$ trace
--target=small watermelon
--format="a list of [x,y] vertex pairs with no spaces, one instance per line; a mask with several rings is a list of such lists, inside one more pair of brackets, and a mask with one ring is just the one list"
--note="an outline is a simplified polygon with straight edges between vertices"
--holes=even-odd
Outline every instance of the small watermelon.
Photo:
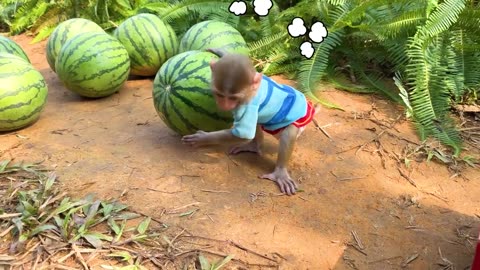
[[54,72],[56,71],[55,66],[57,56],[60,50],[65,43],[74,36],[81,33],[92,32],[98,32],[105,33],[105,31],[98,25],[94,22],[86,19],[80,18],[74,18],[65,21],[59,24],[51,34],[47,40],[46,49],[46,55],[47,61],[50,67]]
[[211,72],[209,64],[211,59],[219,59],[216,55],[203,51],[188,51],[176,55],[169,59],[159,70],[155,77],[153,87],[153,98],[154,106],[161,119],[167,126],[180,135],[184,135],[194,133],[198,130],[212,131],[229,128],[233,125],[233,118],[231,112],[223,112],[218,109],[210,88],[211,76]]
[[249,50],[243,37],[238,30],[237,30],[232,26],[224,22],[212,20],[207,20],[194,25],[185,33],[180,42],[180,52],[184,52],[192,50],[204,50],[210,48],[220,48],[228,52],[249,55]]
[[56,67],[58,76],[68,89],[84,97],[96,98],[108,96],[118,91],[128,78],[130,63],[128,53],[123,45],[115,38],[103,32],[91,32],[76,35],[64,44],[59,53],[56,62]]
[[175,33],[169,24],[163,22],[160,18],[155,15],[146,13],[136,15],[129,18],[120,24],[113,34],[125,47],[129,54],[131,62],[131,70],[129,74],[143,76],[152,76],[156,74],[162,64],[168,59],[177,53],[178,47],[178,39]]
[[21,47],[15,42],[9,38],[0,35],[0,53],[4,52],[16,55],[22,58],[28,62],[30,63],[30,61],[28,57]]
[[42,74],[33,67],[29,62],[17,55],[6,53],[0,53],[0,131],[4,132],[21,129],[33,123],[38,120],[47,100],[48,89],[46,83]]

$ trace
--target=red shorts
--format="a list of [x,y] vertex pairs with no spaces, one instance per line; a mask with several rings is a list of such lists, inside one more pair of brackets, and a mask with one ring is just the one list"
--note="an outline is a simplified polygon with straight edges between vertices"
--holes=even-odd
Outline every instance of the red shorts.
[[[311,122],[315,113],[315,108],[311,101],[307,101],[307,111],[305,115],[294,122],[292,124],[298,128],[301,128],[305,126]],[[283,127],[275,130],[268,130],[263,127],[265,126],[261,126],[262,130],[270,134],[275,135],[281,131],[287,127]]]
[[471,266],[471,270],[480,270],[480,234],[477,240],[477,243],[474,256],[472,265]]

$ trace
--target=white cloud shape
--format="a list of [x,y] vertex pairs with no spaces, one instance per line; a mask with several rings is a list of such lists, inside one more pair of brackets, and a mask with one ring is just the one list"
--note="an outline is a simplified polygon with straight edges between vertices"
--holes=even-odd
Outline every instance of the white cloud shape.
[[312,26],[309,34],[309,38],[314,42],[318,43],[322,42],[325,37],[327,37],[328,33],[327,29],[325,27],[322,22],[315,22]]
[[238,15],[242,15],[246,13],[247,6],[245,2],[243,1],[235,1],[230,5],[229,10],[230,12],[238,16]]
[[301,18],[298,17],[293,19],[291,24],[287,27],[289,34],[293,37],[298,37],[303,35],[307,32],[307,28],[305,27],[304,22],[302,18]]
[[315,50],[313,47],[312,43],[311,43],[307,41],[305,42],[303,42],[300,46],[300,50],[302,55],[309,59],[312,57]]
[[253,4],[255,13],[260,16],[264,16],[268,15],[270,7],[271,8],[272,8],[273,4],[271,0],[253,0]]

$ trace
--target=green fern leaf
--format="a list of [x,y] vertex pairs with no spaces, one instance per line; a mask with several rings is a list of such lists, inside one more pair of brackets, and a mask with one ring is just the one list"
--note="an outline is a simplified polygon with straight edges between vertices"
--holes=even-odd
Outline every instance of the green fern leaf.
[[264,37],[264,38],[254,42],[248,43],[249,51],[250,49],[250,54],[254,56],[259,54],[262,53],[268,52],[268,49],[272,48],[275,44],[277,44],[282,41],[283,41],[289,37],[288,33],[285,31],[273,35]]
[[334,32],[330,32],[327,38],[323,42],[319,44],[314,46],[315,51],[311,59],[303,60],[300,65],[298,78],[300,85],[300,89],[305,92],[311,92],[315,89],[315,84],[322,78],[328,65],[330,52],[337,46],[340,44],[345,32],[343,29],[341,29]]
[[407,67],[408,82],[411,87],[410,96],[410,102],[413,109],[414,118],[421,138],[424,139],[428,136],[432,135],[437,138],[443,143],[452,147],[457,155],[461,149],[461,140],[457,132],[453,126],[446,113],[450,106],[449,101],[450,94],[443,84],[443,79],[446,74],[446,70],[441,64],[446,56],[441,52],[444,51],[445,42],[440,42],[437,37],[426,48],[421,44],[415,43],[415,39],[411,39],[411,43],[409,47],[408,53],[410,61]]
[[423,39],[427,37],[433,37],[447,30],[455,23],[465,7],[466,0],[445,0],[445,2],[441,3],[429,16],[425,26],[421,28],[419,38]]

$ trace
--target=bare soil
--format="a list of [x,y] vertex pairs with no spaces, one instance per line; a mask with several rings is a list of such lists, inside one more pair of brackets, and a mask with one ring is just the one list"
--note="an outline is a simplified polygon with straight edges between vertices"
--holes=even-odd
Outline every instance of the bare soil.
[[[480,227],[480,174],[478,169],[462,165],[450,166],[434,161],[416,161],[413,156],[409,168],[404,165],[405,149],[415,149],[418,138],[410,122],[404,119],[402,108],[376,96],[362,96],[324,87],[319,95],[341,106],[345,111],[322,108],[315,118],[331,138],[311,124],[297,142],[291,165],[291,175],[298,180],[303,191],[293,196],[282,196],[274,182],[257,178],[273,168],[276,157],[277,141],[267,136],[263,154],[259,156],[248,153],[227,157],[226,147],[190,148],[181,143],[180,137],[167,128],[155,112],[152,99],[152,78],[129,80],[119,92],[109,97],[95,100],[84,99],[66,89],[47,63],[45,53],[45,42],[30,45],[31,37],[23,36],[12,37],[27,53],[35,67],[45,76],[49,89],[48,102],[39,120],[27,128],[0,136],[0,158],[39,162],[55,169],[63,188],[70,196],[79,198],[93,192],[100,199],[116,198],[137,211],[173,226],[181,226],[193,234],[218,239],[229,239],[261,254],[280,253],[280,269],[467,269],[473,260],[474,246]],[[169,211],[183,206],[182,212],[198,209],[192,216],[180,216]],[[479,158],[478,149],[472,148],[468,154]],[[278,77],[273,77],[285,83],[295,84]],[[245,251],[237,250],[238,256]]]

